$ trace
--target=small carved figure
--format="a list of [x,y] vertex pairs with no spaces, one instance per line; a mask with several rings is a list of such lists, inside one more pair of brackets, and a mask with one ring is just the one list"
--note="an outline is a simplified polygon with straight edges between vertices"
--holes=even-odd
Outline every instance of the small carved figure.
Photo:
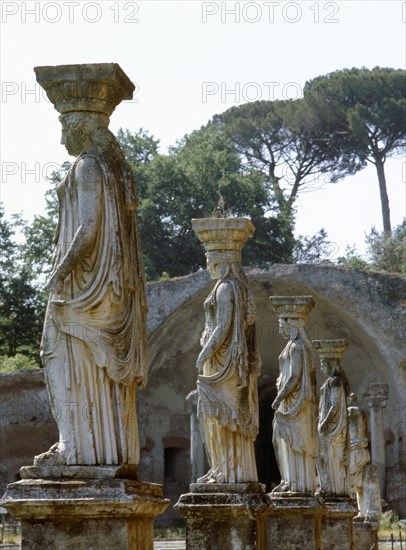
[[278,315],[280,334],[289,341],[279,357],[280,374],[277,383],[277,395],[272,405],[275,411],[273,426],[273,443],[282,481],[272,492],[314,493],[316,489],[316,459],[318,451],[317,426],[317,394],[314,353],[311,342],[304,327],[306,316],[315,305],[311,296],[271,296],[271,302]]
[[352,493],[356,495],[358,508],[359,512],[357,518],[365,518],[366,512],[365,506],[363,477],[365,464],[366,466],[370,460],[370,454],[368,449],[367,428],[367,417],[365,412],[359,407],[357,397],[354,393],[351,393],[349,399],[348,413],[350,445],[350,464],[349,468],[351,489]]
[[193,228],[205,246],[209,273],[217,282],[204,303],[205,315],[205,328],[201,338],[202,349],[196,363],[199,374],[197,383],[198,395],[198,415],[211,468],[206,475],[197,480],[201,483],[240,483],[257,481],[257,472],[254,451],[254,441],[258,432],[258,408],[257,379],[260,369],[260,360],[255,338],[255,307],[245,274],[241,266],[241,250],[245,242],[255,231],[250,220],[242,218],[208,218],[193,220]]
[[350,492],[349,473],[349,439],[347,405],[347,399],[350,393],[348,380],[340,364],[341,357],[348,347],[348,343],[344,340],[320,340],[312,342],[321,356],[321,370],[329,376],[321,389],[318,426],[319,440],[319,455],[317,461],[321,493],[326,496],[349,496]]
[[92,465],[117,464],[138,465],[139,451],[136,406],[136,388],[145,384],[147,365],[146,299],[141,251],[134,211],[136,206],[135,185],[132,173],[115,138],[108,128],[110,114],[122,99],[131,97],[134,86],[116,64],[97,64],[36,68],[37,78],[61,115],[62,139],[70,155],[77,157],[65,179],[58,185],[59,216],[56,234],[52,276],[47,287],[50,293],[43,333],[41,352],[52,410],[59,429],[59,442],[34,460],[34,465]]

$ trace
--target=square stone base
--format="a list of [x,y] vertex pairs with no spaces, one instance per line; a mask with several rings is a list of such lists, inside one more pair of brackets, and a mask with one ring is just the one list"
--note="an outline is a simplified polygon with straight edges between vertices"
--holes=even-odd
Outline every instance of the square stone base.
[[361,521],[353,520],[353,534],[354,550],[378,550],[378,534],[379,524],[376,522],[365,521]]
[[265,498],[265,487],[259,483],[243,484],[225,484],[209,483],[207,484],[191,484],[190,488],[191,492],[181,496],[175,507],[186,519],[186,546],[188,550],[265,550],[265,524],[264,515],[267,509],[267,504]]
[[22,524],[22,550],[118,550],[153,549],[153,520],[167,508],[169,501],[162,498],[162,490],[160,485],[124,479],[61,479],[26,479],[9,485],[1,503],[11,515],[20,520]]
[[270,507],[266,525],[267,539],[267,549],[294,550],[321,550],[321,519],[323,511],[322,505],[317,497],[291,493],[270,493],[268,496]]
[[357,512],[357,508],[354,501],[350,499],[337,497],[333,500],[325,499],[325,508],[321,526],[322,542],[322,550],[355,550],[353,543],[353,518]]
[[136,465],[121,464],[119,465],[93,465],[89,466],[85,465],[70,465],[32,466],[23,466],[20,470],[20,475],[21,479],[58,479],[62,478],[67,479],[95,479],[100,480],[105,479],[120,478],[134,480],[138,480],[138,469]]

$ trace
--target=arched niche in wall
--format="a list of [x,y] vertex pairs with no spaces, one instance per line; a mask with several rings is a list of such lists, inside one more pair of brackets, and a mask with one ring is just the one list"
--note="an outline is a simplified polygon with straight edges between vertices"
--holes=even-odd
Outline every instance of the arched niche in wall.
[[[394,330],[388,330],[381,327],[379,317],[382,313],[378,300],[387,279],[360,272],[355,272],[327,266],[273,266],[269,271],[251,270],[248,274],[257,309],[257,332],[262,361],[262,373],[259,379],[261,430],[256,446],[257,455],[266,456],[266,460],[259,458],[258,464],[261,480],[269,485],[278,481],[278,474],[274,460],[269,451],[269,443],[272,433],[273,412],[270,406],[279,370],[277,358],[287,342],[279,336],[277,318],[271,307],[269,295],[312,295],[316,304],[307,321],[307,329],[311,339],[336,338],[348,338],[349,348],[343,358],[342,365],[349,379],[352,391],[361,397],[371,382],[389,383],[389,399],[386,413],[390,419],[395,414],[400,401],[400,387],[398,381],[396,360],[391,359],[392,350],[396,351],[392,344]],[[185,402],[186,395],[195,388],[197,375],[195,363],[200,350],[200,338],[204,322],[203,304],[214,283],[204,279],[199,272],[195,277],[199,283],[195,294],[191,290],[194,275],[188,277],[186,282],[170,281],[171,293],[165,293],[167,301],[178,286],[184,292],[182,285],[187,283],[190,297],[181,303],[177,297],[174,302],[181,305],[170,311],[152,334],[149,341],[151,365],[148,386],[143,390],[139,405],[141,434],[150,435],[157,441],[171,434],[189,438],[189,415]],[[397,322],[391,319],[391,310],[386,302],[385,327]],[[153,452],[160,453],[162,475],[158,482],[163,482],[163,447],[158,445]],[[323,376],[318,371],[318,386],[324,382]],[[399,283],[390,278],[395,289]],[[159,309],[160,304],[151,306]]]

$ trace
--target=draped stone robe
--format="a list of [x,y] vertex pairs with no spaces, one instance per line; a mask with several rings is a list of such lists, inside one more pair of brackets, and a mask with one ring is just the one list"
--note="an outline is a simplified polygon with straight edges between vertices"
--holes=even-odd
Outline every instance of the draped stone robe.
[[247,292],[237,280],[227,279],[217,283],[214,289],[205,302],[206,323],[201,343],[204,348],[215,329],[218,319],[216,294],[220,285],[226,285],[232,297],[232,306],[228,313],[232,318],[229,330],[220,346],[211,358],[206,361],[203,370],[203,375],[199,375],[197,384],[198,392],[198,414],[205,443],[211,465],[210,472],[199,481],[215,481],[221,483],[233,483],[254,482],[258,480],[253,443],[258,432],[258,408],[257,379],[260,367],[260,360],[256,348],[254,319],[254,312],[247,312]]
[[[316,486],[316,459],[318,451],[317,424],[317,412],[315,371],[312,361],[311,352],[301,339],[290,341],[279,356],[280,374],[277,381],[278,390],[284,387],[287,381],[292,375],[297,377],[297,382],[294,388],[281,402],[275,414],[273,424],[273,443],[281,475],[281,482],[286,491],[305,493],[314,493]],[[297,363],[293,366],[293,360]]]
[[[347,407],[347,393],[345,380],[337,374],[328,378],[322,387],[319,408],[319,434],[320,448],[318,460],[318,467],[321,489],[327,495],[333,495],[348,496],[350,491],[349,468],[349,441]],[[327,417],[328,421],[325,430],[320,431],[320,425]]]
[[68,251],[81,223],[80,209],[81,194],[75,174],[77,163],[81,160],[86,174],[86,166],[96,163],[102,176],[94,180],[94,207],[97,217],[97,231],[91,245],[64,280],[63,287],[58,296],[51,294],[47,309],[41,351],[53,414],[57,422],[67,464],[139,464],[139,451],[136,406],[136,387],[145,385],[148,365],[146,342],[146,296],[140,245],[134,212],[126,203],[125,185],[117,162],[110,158],[97,155],[82,154],[76,161],[68,174],[58,187],[59,219],[55,239],[54,268],[58,265]]

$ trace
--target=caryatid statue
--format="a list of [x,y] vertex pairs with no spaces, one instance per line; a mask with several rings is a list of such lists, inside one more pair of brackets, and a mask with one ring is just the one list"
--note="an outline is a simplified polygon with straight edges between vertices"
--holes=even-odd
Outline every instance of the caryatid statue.
[[273,491],[277,492],[314,493],[316,489],[316,459],[318,451],[317,424],[317,392],[315,356],[311,342],[305,330],[305,319],[314,306],[314,302],[311,296],[271,296],[270,300],[278,316],[280,334],[289,341],[279,357],[279,376],[277,382],[277,395],[272,405],[275,411],[273,426],[273,444],[282,481]]
[[349,456],[350,450],[347,407],[347,400],[350,393],[348,380],[341,366],[341,358],[348,347],[348,342],[342,338],[337,340],[314,340],[313,344],[319,353],[321,361],[321,369],[328,377],[321,389],[320,395],[318,429],[319,437],[319,455],[317,461],[321,494],[325,496],[342,496],[349,497],[350,493],[349,464]]
[[347,410],[348,412],[349,430],[350,444],[350,463],[349,467],[351,492],[356,495],[358,508],[359,512],[357,518],[365,518],[367,511],[365,507],[364,488],[364,483],[363,479],[365,466],[370,463],[370,454],[368,449],[367,428],[367,417],[365,412],[360,408],[356,394],[351,393],[349,397]]
[[135,215],[137,201],[134,177],[115,137],[108,128],[110,114],[123,99],[131,99],[135,87],[116,63],[41,67],[35,69],[38,81],[59,113],[62,126],[62,142],[70,155],[77,157],[68,174],[58,186],[59,216],[55,239],[52,273],[47,286],[49,297],[41,347],[41,353],[52,411],[59,428],[59,441],[50,450],[35,458],[34,465],[139,465],[139,448],[136,409],[136,388],[145,385],[148,365],[147,351],[146,298],[141,248]]
[[195,364],[199,373],[197,382],[198,398],[198,416],[211,468],[206,475],[198,479],[198,483],[237,483],[254,482],[258,481],[254,449],[254,441],[257,435],[259,424],[257,382],[261,364],[255,338],[255,306],[246,276],[241,265],[241,250],[244,244],[254,233],[254,226],[248,218],[205,218],[192,220],[192,227],[205,247],[209,274],[217,282],[204,303],[205,317],[205,327],[201,339],[202,349]]

